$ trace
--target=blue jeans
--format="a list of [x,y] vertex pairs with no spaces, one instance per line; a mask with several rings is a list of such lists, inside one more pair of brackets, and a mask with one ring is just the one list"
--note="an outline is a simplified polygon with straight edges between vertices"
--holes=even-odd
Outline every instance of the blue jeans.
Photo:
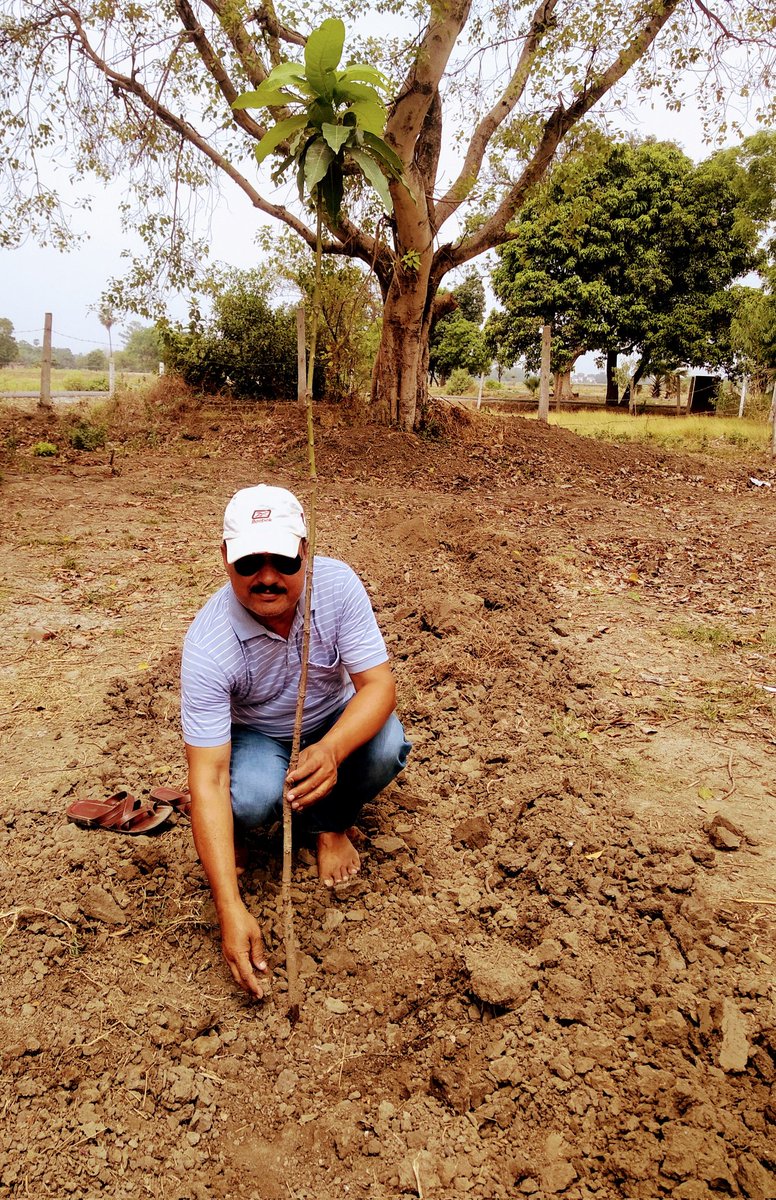
[[[311,833],[344,831],[354,823],[363,805],[370,801],[397,776],[404,766],[411,747],[396,714],[392,713],[381,730],[340,764],[337,782],[330,793],[301,813],[298,819],[303,828]],[[283,789],[291,752],[291,740],[273,738],[247,727],[234,725],[231,732],[231,803],[236,824],[244,829],[266,826],[282,818]],[[344,705],[301,740],[301,748],[319,741],[337,721],[343,710]]]

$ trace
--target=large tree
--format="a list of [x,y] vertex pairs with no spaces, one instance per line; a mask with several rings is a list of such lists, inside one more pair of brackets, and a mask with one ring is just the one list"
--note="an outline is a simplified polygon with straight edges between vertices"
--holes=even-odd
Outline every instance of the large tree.
[[[553,324],[555,369],[567,373],[581,352],[600,349],[614,363],[618,354],[637,353],[636,378],[683,364],[729,366],[729,328],[736,306],[728,290],[738,276],[756,267],[764,257],[761,241],[776,195],[776,179],[769,192],[761,170],[755,190],[747,180],[755,162],[745,142],[740,155],[726,151],[696,166],[673,143],[610,141],[594,134],[557,166],[524,206],[515,222],[513,242],[501,249],[492,284],[505,309],[491,317],[489,337],[509,346],[514,355],[535,353],[538,323]],[[775,135],[758,136],[761,151],[767,159]]]
[[[669,95],[687,65],[711,71],[730,47],[752,93],[769,62],[775,38],[769,0],[544,0],[497,5],[469,0],[420,0],[391,18],[391,5],[358,11],[369,34],[349,49],[360,58],[383,66],[394,82],[385,138],[403,164],[403,179],[392,181],[393,216],[385,223],[355,181],[338,220],[326,220],[325,252],[359,258],[375,271],[381,290],[385,317],[372,383],[372,400],[384,419],[412,429],[426,400],[429,335],[439,286],[447,273],[511,239],[510,223],[572,129],[613,92],[630,71],[646,87],[660,82]],[[293,28],[293,13],[278,14],[270,0],[99,0],[7,0],[0,24],[0,142],[7,186],[1,207],[6,245],[36,229],[64,244],[68,227],[40,160],[53,156],[65,161],[76,175],[127,176],[133,184],[125,215],[157,253],[131,269],[124,284],[137,292],[158,293],[157,265],[163,261],[173,287],[187,282],[202,252],[185,238],[193,197],[204,196],[216,177],[228,178],[258,211],[283,222],[313,246],[316,232],[308,209],[257,176],[249,151],[267,131],[262,112],[231,109],[239,93],[256,88],[283,57],[296,57],[323,10],[307,7]]]

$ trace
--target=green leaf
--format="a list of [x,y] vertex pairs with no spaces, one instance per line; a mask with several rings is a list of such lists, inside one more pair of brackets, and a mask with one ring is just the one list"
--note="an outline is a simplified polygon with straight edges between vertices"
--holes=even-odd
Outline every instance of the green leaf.
[[365,150],[351,149],[350,155],[354,162],[359,166],[368,182],[373,186],[378,193],[385,209],[390,214],[393,210],[393,203],[388,186],[388,181],[373,158]]
[[321,128],[324,139],[336,155],[342,147],[348,140],[353,132],[352,127],[328,123],[324,123]]
[[298,101],[299,98],[289,91],[279,87],[266,87],[269,81],[265,80],[257,90],[241,94],[231,105],[232,109],[236,110],[284,105],[289,101]]
[[308,148],[304,157],[304,174],[305,182],[308,192],[312,193],[317,185],[323,178],[334,159],[334,153],[322,138],[317,138]]
[[386,115],[383,105],[361,100],[356,100],[347,111],[355,116],[358,127],[365,132],[369,132],[377,136],[381,136],[384,130]]
[[345,84],[358,80],[385,89],[389,88],[389,83],[386,77],[378,69],[367,64],[352,64],[337,74],[337,84]]
[[300,86],[307,85],[301,64],[293,61],[284,61],[275,66],[259,88],[265,85],[279,86],[296,85]]
[[339,164],[335,159],[320,184],[320,194],[325,209],[331,220],[335,222],[339,219],[344,189],[342,171]]
[[334,88],[334,99],[339,102],[350,103],[357,101],[367,101],[379,105],[384,110],[382,99],[373,87],[360,83],[352,83],[344,86],[337,83]]
[[404,178],[404,166],[401,160],[394,150],[383,140],[383,139],[366,130],[363,134],[364,143],[368,146],[378,160],[382,161],[387,169],[398,178]]
[[268,131],[254,148],[254,152],[258,163],[261,164],[265,158],[285,140],[295,132],[304,128],[307,122],[307,117],[304,113],[280,121]]
[[305,48],[305,69],[307,81],[318,96],[331,97],[335,79],[334,72],[339,63],[344,45],[345,33],[344,23],[337,18],[328,18],[309,35]]

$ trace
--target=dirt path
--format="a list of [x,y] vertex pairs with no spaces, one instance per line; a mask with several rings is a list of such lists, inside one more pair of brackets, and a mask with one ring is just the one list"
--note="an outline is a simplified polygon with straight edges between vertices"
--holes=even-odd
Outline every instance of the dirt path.
[[38,463],[25,449],[41,432],[34,419],[6,416],[5,517],[0,722],[3,750],[0,1043],[4,1083],[0,1132],[0,1196],[258,1200],[420,1197],[655,1198],[776,1197],[772,914],[776,901],[774,799],[774,495],[745,487],[749,472],[768,477],[768,464],[667,459],[505,419],[442,446],[326,420],[320,434],[320,550],[349,560],[366,581],[396,666],[402,716],[415,746],[407,774],[365,814],[362,878],[342,896],[319,889],[308,849],[300,849],[294,883],[306,997],[295,1029],[285,1020],[277,838],[258,838],[245,889],[265,931],[274,966],[270,999],[256,1007],[235,991],[220,955],[213,907],[183,819],[155,838],[82,831],[63,819],[69,797],[184,782],[177,718],[177,654],[187,623],[221,579],[216,549],[223,504],[234,489],[262,477],[304,491],[303,429],[295,413],[190,413],[114,430],[115,470],[92,454]]

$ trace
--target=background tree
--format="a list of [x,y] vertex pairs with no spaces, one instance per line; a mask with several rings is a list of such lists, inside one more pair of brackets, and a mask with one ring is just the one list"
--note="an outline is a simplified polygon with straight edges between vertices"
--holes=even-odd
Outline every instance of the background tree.
[[272,283],[265,272],[258,270],[218,271],[211,277],[207,288],[213,309],[212,317],[204,320],[195,308],[188,330],[174,324],[159,327],[165,364],[193,386],[211,392],[228,389],[238,396],[253,399],[294,398],[297,390],[296,317],[292,307],[273,309],[270,302]]
[[16,360],[19,352],[19,348],[15,338],[13,336],[14,325],[8,318],[0,318],[0,367],[6,366]]
[[[320,320],[318,353],[323,374],[321,396],[331,403],[368,392],[372,368],[380,338],[382,305],[374,276],[359,263],[341,261],[330,256],[323,260],[320,287]],[[260,238],[267,269],[276,282],[276,288],[288,283],[304,297],[308,322],[311,316],[311,299],[313,291],[314,256],[305,243],[291,232],[280,238],[268,235]]]
[[[511,238],[510,225],[568,134],[631,73],[631,86],[661,85],[673,105],[683,66],[693,63],[695,92],[727,96],[713,72],[728,47],[751,95],[768,71],[776,37],[767,0],[659,0],[595,0],[540,0],[533,6],[420,0],[416,25],[407,32],[378,7],[356,52],[391,75],[394,95],[384,136],[408,184],[390,183],[394,212],[389,224],[381,220],[368,196],[353,196],[337,220],[326,216],[324,252],[362,259],[377,275],[385,313],[371,394],[379,415],[408,429],[415,426],[426,400],[429,337],[438,289],[447,274]],[[298,55],[307,38],[290,11],[278,19],[273,4],[233,0],[174,0],[168,6],[146,3],[94,5],[91,0],[8,0],[0,32],[0,168],[5,170],[2,242],[11,245],[32,229],[60,243],[67,240],[67,212],[40,168],[40,156],[61,155],[75,175],[132,176],[125,219],[148,240],[149,251],[110,292],[113,300],[150,313],[158,303],[160,265],[171,284],[188,284],[202,256],[202,246],[188,241],[187,217],[215,176],[229,177],[256,210],[289,225],[312,247],[316,232],[305,205],[270,188],[258,188],[244,161],[268,131],[262,115],[230,108],[241,91],[257,89],[284,57]],[[441,149],[452,145],[451,130],[462,136],[455,166]],[[320,9],[314,3],[303,18],[316,25]],[[275,150],[282,161],[290,147],[279,140]],[[287,111],[279,99],[277,117],[284,121]]]
[[713,366],[725,365],[732,308],[725,291],[737,277],[760,264],[763,254],[760,245],[767,209],[759,194],[756,203],[748,203],[743,168],[734,154],[716,155],[696,167],[673,143],[613,143],[593,133],[582,141],[577,151],[557,166],[516,218],[513,242],[500,251],[500,262],[493,274],[493,288],[505,307],[505,318],[492,317],[490,337],[506,341],[514,355],[526,354],[531,367],[535,366],[538,325],[547,321],[553,325],[553,356],[556,371],[568,374],[577,356],[587,350],[601,350],[607,355],[609,387],[606,398],[611,400],[617,355],[637,351],[636,382],[647,372],[671,370],[680,363]]
[[[481,329],[486,303],[484,285],[477,272],[469,272],[461,283],[451,293],[441,289],[436,298],[436,310],[441,314],[431,327],[429,338],[429,373],[444,386],[449,375],[457,369],[469,375],[479,375],[488,370],[493,357]],[[443,312],[446,306],[450,312]]]
[[124,332],[124,347],[116,356],[120,368],[124,370],[149,372],[157,370],[162,354],[159,332],[155,326],[144,326],[138,320],[129,324]]

